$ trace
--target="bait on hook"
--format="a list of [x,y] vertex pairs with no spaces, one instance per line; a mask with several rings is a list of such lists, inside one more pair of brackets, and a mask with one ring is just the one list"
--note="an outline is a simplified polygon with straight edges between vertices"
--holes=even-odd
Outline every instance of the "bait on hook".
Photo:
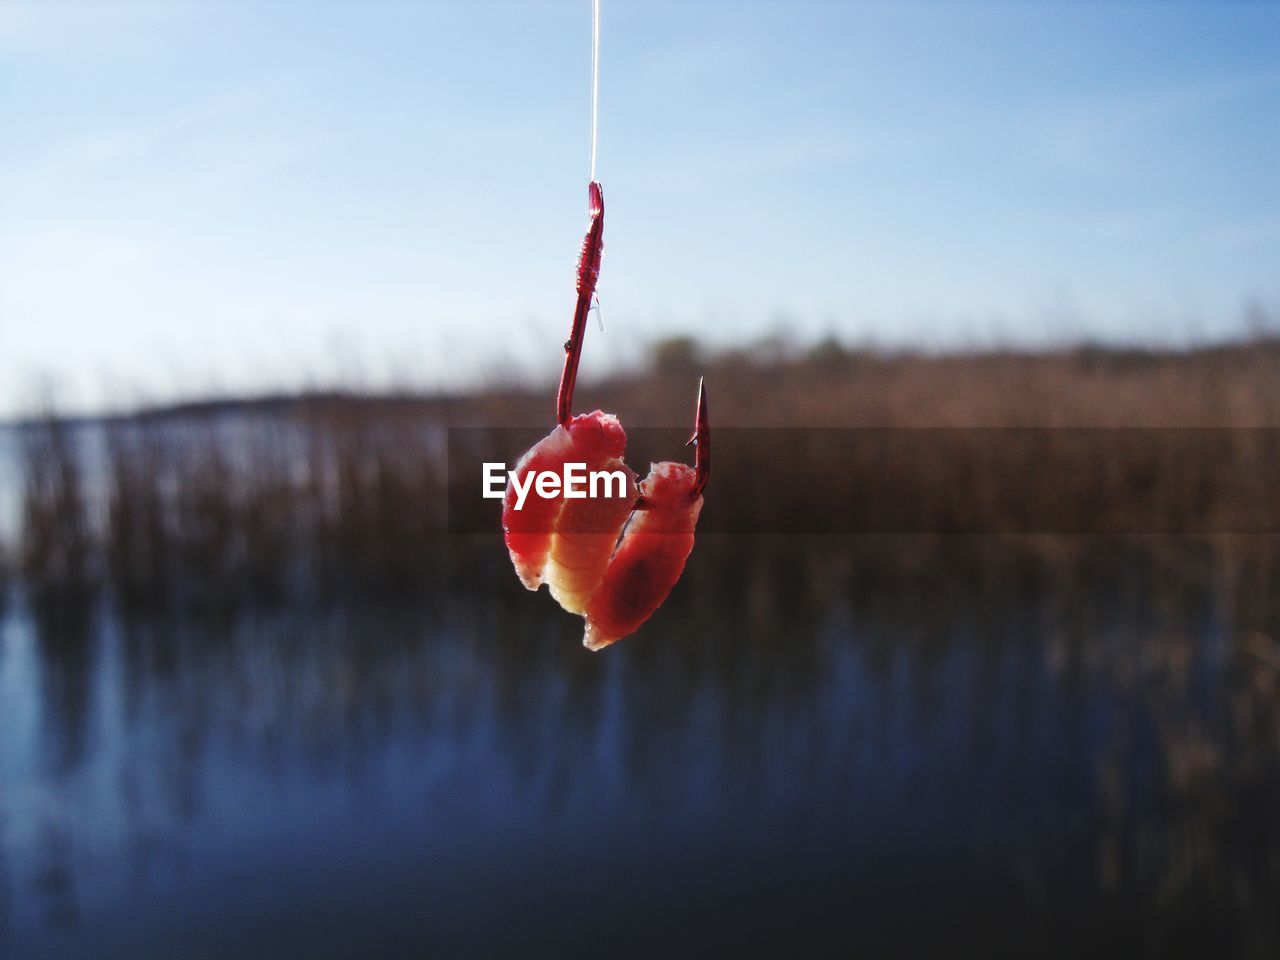
[[[595,651],[636,631],[662,604],[681,575],[690,552],[710,470],[710,433],[705,387],[700,381],[693,438],[695,463],[662,462],[654,465],[641,483],[622,460],[627,438],[618,417],[599,411],[573,416],[572,403],[588,316],[594,304],[601,330],[605,329],[596,291],[603,252],[604,202],[601,186],[595,178],[598,117],[599,0],[593,0],[589,188],[590,222],[578,257],[575,306],[557,398],[556,427],[524,455],[510,476],[503,507],[504,536],[515,570],[527,589],[536,590],[545,582],[563,608],[586,618],[584,645]],[[562,487],[533,484],[546,471],[568,477],[567,463],[594,475],[604,473],[621,481],[621,496],[581,497],[566,493]]]
[[[676,462],[654,463],[643,482],[622,462],[627,437],[618,417],[600,411],[574,416],[571,411],[587,318],[594,297],[603,251],[604,202],[600,184],[594,181],[589,186],[591,221],[579,256],[576,303],[557,400],[557,426],[522,457],[511,476],[504,502],[503,528],[512,563],[525,586],[534,591],[545,582],[556,600],[568,611],[585,616],[584,645],[595,651],[633,633],[661,606],[679,578],[693,547],[695,526],[703,504],[702,494],[709,478],[711,450],[708,408],[704,382],[699,384],[694,433],[689,443],[695,446],[695,465]],[[622,497],[570,498],[559,488],[547,494],[531,485],[530,474],[563,473],[566,463],[583,464],[587,472],[620,473],[626,481]],[[516,487],[528,492],[518,505]]]

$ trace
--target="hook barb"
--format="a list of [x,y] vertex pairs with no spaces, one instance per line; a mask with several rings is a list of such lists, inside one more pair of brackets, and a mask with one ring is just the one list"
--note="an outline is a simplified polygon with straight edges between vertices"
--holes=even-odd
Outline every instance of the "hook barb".
[[695,432],[686,445],[695,446],[695,480],[694,493],[695,497],[701,495],[709,479],[711,460],[711,449],[708,407],[705,386],[705,377],[700,377],[695,424]]

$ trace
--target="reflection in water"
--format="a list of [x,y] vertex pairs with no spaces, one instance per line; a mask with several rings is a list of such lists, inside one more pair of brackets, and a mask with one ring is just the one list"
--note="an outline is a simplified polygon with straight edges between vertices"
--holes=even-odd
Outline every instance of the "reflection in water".
[[600,656],[580,651],[578,622],[527,596],[499,566],[473,588],[414,607],[263,607],[228,620],[121,619],[104,606],[58,616],[11,609],[0,641],[0,945],[17,956],[240,954],[608,949],[635,953],[679,935],[684,945],[762,948],[820,935],[880,953],[970,942],[1038,950],[1101,947],[1123,954],[1206,950],[1272,957],[1279,942],[1280,668],[1250,651],[1275,637],[1275,609],[1245,590],[1244,566],[1216,560],[1209,577],[1184,575],[1175,563],[1028,564],[991,545],[901,564],[891,584],[848,543],[796,544],[709,537],[672,601],[641,635]]
[[44,736],[40,746],[41,754],[57,776],[67,776],[82,764],[87,747],[88,721],[93,704],[93,663],[94,649],[91,616],[86,597],[73,597],[58,606],[40,604],[32,611],[36,626],[35,637],[40,649],[40,691],[43,716],[41,726]]

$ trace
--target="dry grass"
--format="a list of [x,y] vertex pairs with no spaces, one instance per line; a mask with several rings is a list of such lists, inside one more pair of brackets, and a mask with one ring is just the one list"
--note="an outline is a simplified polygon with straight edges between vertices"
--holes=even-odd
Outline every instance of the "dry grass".
[[[546,427],[553,410],[552,392],[490,391],[455,397],[318,395],[145,412],[99,425],[97,442],[81,442],[96,428],[50,419],[25,427],[22,538],[12,550],[22,580],[43,596],[82,595],[105,583],[127,610],[180,607],[205,611],[305,597],[320,603],[365,596],[424,598],[485,583],[504,572],[494,538],[445,535],[444,427],[456,424]],[[1280,341],[1261,341],[1182,353],[1082,348],[1043,354],[995,353],[952,356],[882,355],[823,345],[805,356],[787,356],[774,346],[705,358],[686,340],[659,345],[651,371],[581,388],[578,407],[619,410],[628,426],[688,425],[698,373],[706,372],[715,427],[1280,427]],[[786,451],[724,445],[704,520],[708,531],[869,530],[866,517],[916,518],[889,531],[980,530],[1017,533],[1020,550],[1064,568],[1090,552],[1069,539],[1026,536],[1036,525],[1011,514],[1009,490],[1035,493],[1019,510],[1089,509],[1103,490],[1113,511],[1160,506],[1155,527],[1196,534],[1173,551],[1167,537],[1142,541],[1203,576],[1228,566],[1236,580],[1260,589],[1277,582],[1276,536],[1214,538],[1214,529],[1270,529],[1276,507],[1273,450],[1256,432],[1214,432],[1217,442],[1182,455],[1159,443],[1117,457],[1115,447],[1097,443],[1060,444],[1051,465],[1035,445],[1000,444],[948,455],[887,457],[882,446],[861,457],[830,442],[794,445]],[[911,580],[946,546],[937,537],[844,539],[838,550],[867,575]],[[740,544],[707,545],[725,576],[706,588],[732,596],[758,578]],[[798,578],[794,563],[768,573],[772,584]],[[829,555],[811,579],[822,590]],[[476,518],[474,529],[488,529],[488,513]],[[1007,569],[993,573],[1008,588]],[[1112,532],[1129,530],[1122,515]]]
[[738,351],[702,360],[696,347],[679,341],[657,347],[654,368],[646,375],[583,389],[578,406],[623,410],[630,425],[688,425],[699,375],[706,372],[717,426],[919,427],[1280,427],[1280,339],[1259,339],[1251,342],[1189,351],[1150,351],[1089,346],[1044,353],[1000,352],[935,356],[848,350],[829,342],[799,356],[790,356],[769,345],[752,351]]

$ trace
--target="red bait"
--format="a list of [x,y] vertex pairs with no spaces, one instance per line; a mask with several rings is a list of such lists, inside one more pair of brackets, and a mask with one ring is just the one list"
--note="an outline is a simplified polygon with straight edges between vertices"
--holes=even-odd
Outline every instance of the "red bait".
[[[622,459],[627,439],[618,417],[598,411],[573,417],[570,411],[586,325],[596,288],[603,250],[603,196],[599,182],[589,184],[591,222],[578,260],[577,299],[557,401],[557,426],[520,459],[504,499],[503,526],[507,547],[521,582],[532,591],[547,583],[553,596],[566,610],[586,617],[585,646],[595,651],[636,631],[662,604],[679,578],[694,544],[694,532],[710,470],[709,424],[704,386],[700,383],[694,436],[695,466],[665,461],[654,465],[640,485]],[[619,472],[625,481],[623,495],[565,499],[562,490],[541,492],[530,480],[543,472],[562,474],[566,463],[583,463],[588,474],[598,471]],[[520,509],[516,485],[528,492]]]

